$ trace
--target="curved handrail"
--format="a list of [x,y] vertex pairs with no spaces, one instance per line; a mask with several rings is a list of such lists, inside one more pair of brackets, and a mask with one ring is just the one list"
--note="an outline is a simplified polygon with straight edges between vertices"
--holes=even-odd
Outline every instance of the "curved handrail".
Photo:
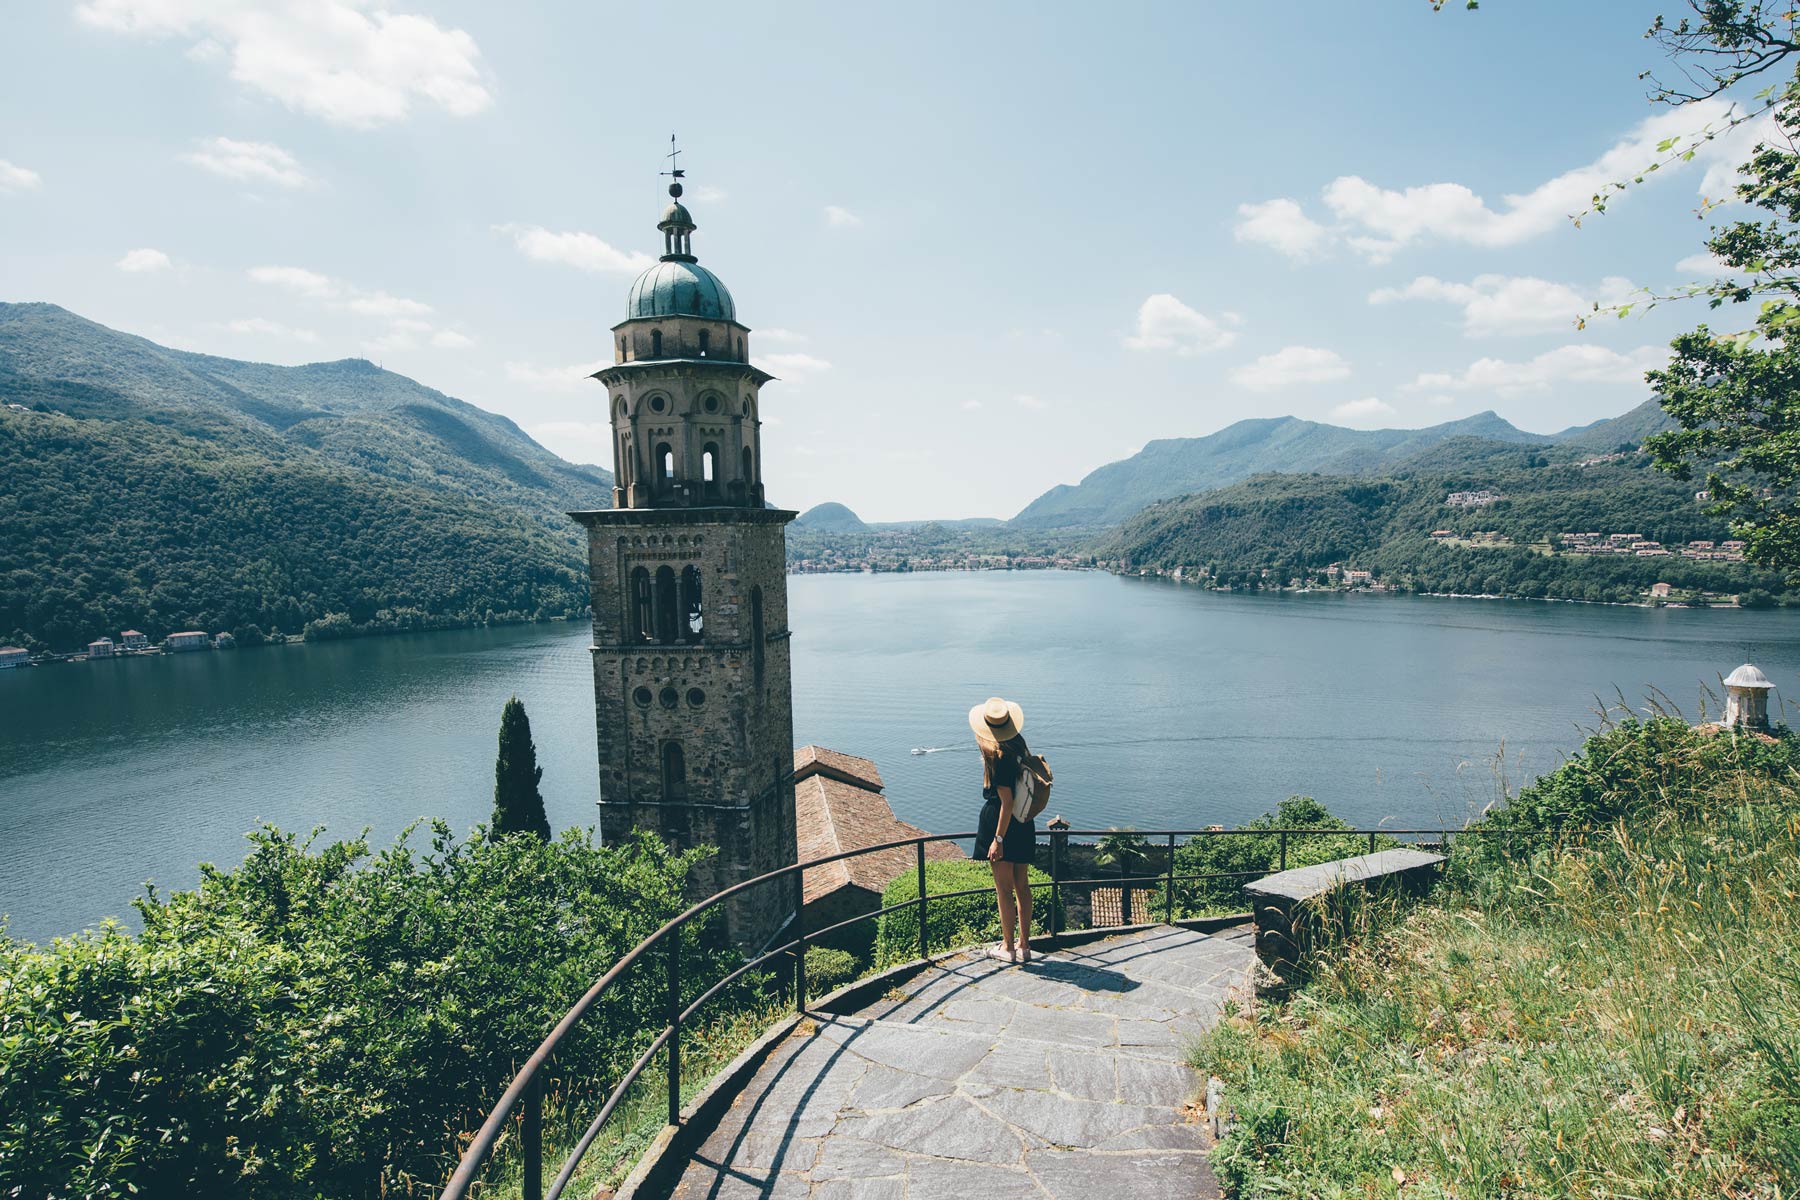
[[[804,951],[808,942],[823,934],[902,909],[920,908],[921,957],[925,951],[925,908],[928,901],[981,893],[987,888],[930,895],[924,890],[924,848],[928,843],[973,840],[976,833],[952,833],[899,839],[791,864],[732,885],[696,903],[663,924],[624,955],[579,998],[523,1064],[471,1140],[441,1194],[440,1200],[464,1200],[522,1099],[531,1093],[524,1200],[557,1200],[572,1179],[580,1161],[626,1093],[658,1053],[678,1045],[681,1025],[731,982],[773,960],[789,956],[795,960],[796,1008],[805,1011]],[[804,905],[797,902],[793,922],[796,936],[750,959],[707,989],[685,1009],[680,1006],[677,967],[680,930],[702,915],[751,889],[846,859],[904,847],[915,848],[919,895],[916,899],[880,908],[807,934],[799,922]],[[535,1090],[540,1073],[572,1030],[617,980],[671,936],[677,937],[671,948],[669,1021],[617,1083],[563,1165],[547,1194],[542,1191],[536,1128],[543,1096]],[[1165,838],[1167,851],[1174,851],[1176,837],[1279,836],[1282,862],[1285,867],[1287,839],[1292,836],[1368,837],[1372,848],[1377,837],[1439,837],[1446,846],[1453,835],[1529,834],[1538,831],[1440,828],[1350,829],[1285,828],[1267,829],[1059,829],[1049,830],[1053,862],[1052,879],[1032,886],[1052,888],[1053,898],[1062,885],[1130,884],[1142,881],[1164,882],[1169,889],[1165,916],[1172,919],[1172,886],[1177,882],[1263,875],[1259,870],[1176,876],[1171,852],[1169,870],[1152,875],[1059,880],[1054,869],[1061,848],[1069,839],[1126,834],[1145,841]],[[671,1125],[679,1119],[679,1074],[669,1082]]]

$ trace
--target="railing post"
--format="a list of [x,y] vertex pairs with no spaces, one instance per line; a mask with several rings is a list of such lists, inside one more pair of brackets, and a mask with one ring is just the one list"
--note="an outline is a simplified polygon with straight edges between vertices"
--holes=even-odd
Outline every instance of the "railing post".
[[1371,831],[1368,836],[1368,851],[1371,855],[1376,852],[1376,842],[1377,836],[1375,832]]
[[921,840],[916,843],[916,878],[918,894],[918,929],[919,957],[922,961],[928,957],[927,888],[926,874],[925,843]]
[[1283,871],[1287,870],[1288,854],[1288,833],[1284,828],[1279,835],[1279,869]]
[[1061,854],[1063,835],[1052,831],[1051,836],[1050,930],[1051,946],[1056,948],[1062,927],[1062,908],[1060,902],[1060,878]]
[[542,1172],[542,1124],[543,1074],[547,1064],[535,1072],[522,1099],[524,1107],[522,1124],[523,1178],[521,1188],[522,1200],[542,1200],[543,1193]]
[[1173,891],[1175,856],[1175,835],[1171,832],[1168,836],[1168,867],[1165,882],[1165,923],[1173,925]]
[[671,1030],[668,1046],[668,1125],[675,1126],[680,1125],[681,1097],[681,1014],[680,953],[681,931],[679,927],[670,934],[667,967],[668,1017]]
[[794,911],[793,926],[796,943],[794,957],[795,1012],[802,1014],[806,1011],[806,982],[805,959],[806,945],[804,927],[804,867],[793,871],[794,889]]

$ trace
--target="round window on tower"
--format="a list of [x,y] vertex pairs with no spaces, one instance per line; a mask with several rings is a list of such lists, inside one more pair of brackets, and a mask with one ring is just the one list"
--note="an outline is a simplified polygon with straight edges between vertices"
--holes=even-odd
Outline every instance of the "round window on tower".
[[663,396],[657,395],[650,398],[649,404],[653,412],[661,413],[667,410],[668,400]]
[[687,693],[687,701],[690,706],[694,708],[700,708],[704,703],[706,698],[703,690],[698,688],[690,688]]
[[720,400],[718,396],[713,394],[708,394],[704,399],[703,403],[704,411],[710,414],[718,413],[720,406]]
[[664,687],[659,695],[662,706],[668,709],[674,709],[678,706],[680,697],[678,691],[672,687]]
[[640,706],[647,707],[652,703],[653,697],[652,691],[647,687],[640,687],[636,688],[633,694],[634,701]]

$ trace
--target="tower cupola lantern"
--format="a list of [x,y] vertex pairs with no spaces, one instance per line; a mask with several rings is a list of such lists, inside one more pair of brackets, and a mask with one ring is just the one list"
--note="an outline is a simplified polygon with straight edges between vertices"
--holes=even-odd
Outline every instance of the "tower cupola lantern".
[[1754,732],[1767,732],[1769,728],[1767,709],[1768,692],[1775,686],[1758,667],[1745,662],[1723,680],[1727,695],[1724,722],[1725,727]]

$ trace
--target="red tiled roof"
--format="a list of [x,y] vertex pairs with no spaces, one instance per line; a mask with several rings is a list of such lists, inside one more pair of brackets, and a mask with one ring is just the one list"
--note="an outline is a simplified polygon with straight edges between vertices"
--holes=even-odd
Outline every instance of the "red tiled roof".
[[848,783],[880,791],[884,789],[884,783],[874,762],[870,760],[810,744],[794,750],[794,771],[796,782],[818,772]]
[[[879,777],[873,763],[817,747],[805,747],[795,755],[810,754],[809,771],[796,781],[796,818],[799,859],[804,862],[872,845],[926,835],[927,831],[897,819],[885,797],[874,787],[838,778],[832,760],[860,765],[861,772]],[[857,887],[878,896],[893,879],[916,866],[916,853],[911,847],[898,847],[831,863],[805,872],[804,899],[808,905],[845,887]],[[962,859],[964,855],[954,843],[936,842],[926,845],[926,858],[933,861]]]

